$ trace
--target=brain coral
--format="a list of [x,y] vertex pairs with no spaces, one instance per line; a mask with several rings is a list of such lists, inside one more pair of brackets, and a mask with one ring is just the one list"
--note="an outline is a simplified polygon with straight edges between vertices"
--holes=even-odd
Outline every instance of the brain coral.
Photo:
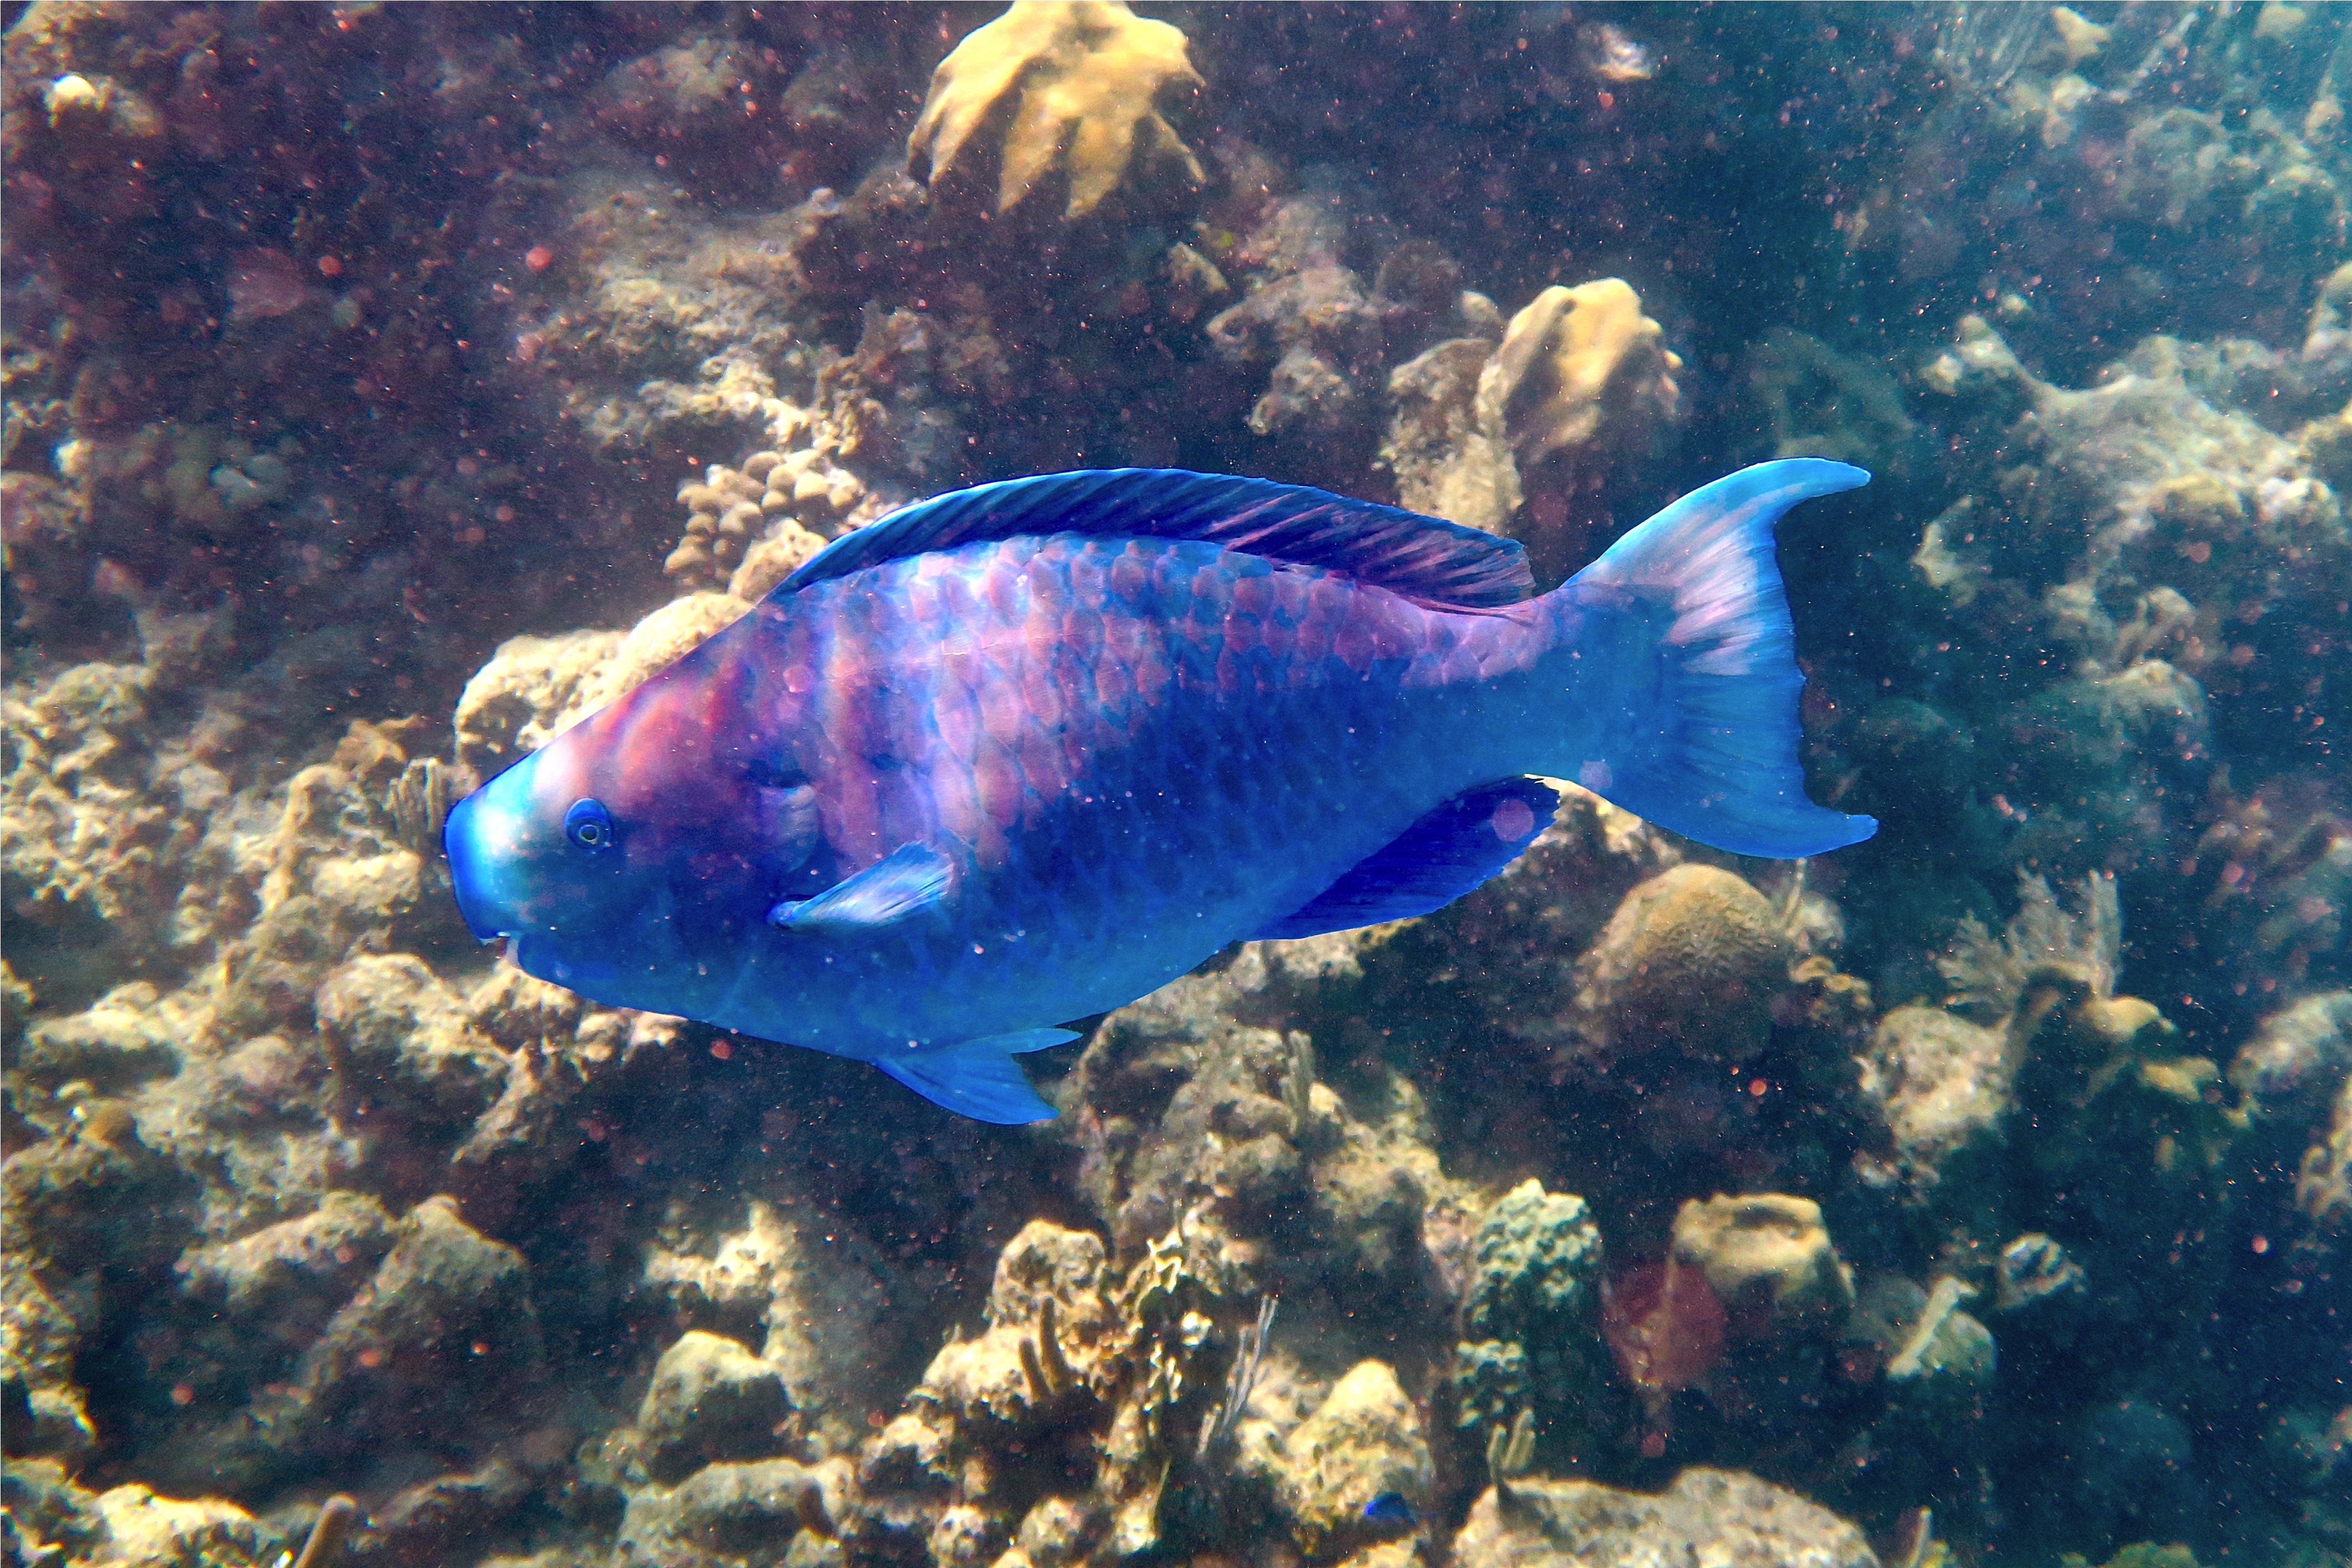
[[925,167],[932,183],[953,169],[972,133],[988,121],[1008,92],[1020,95],[1003,139],[996,207],[1001,214],[1021,204],[1059,163],[1066,167],[1069,184],[1065,218],[1085,217],[1134,170],[1171,173],[1193,188],[1206,179],[1202,165],[1156,106],[1164,89],[1196,90],[1204,84],[1188,61],[1184,35],[1167,23],[1135,17],[1119,0],[1016,0],[1003,16],[969,34],[939,66],[908,148],[910,166]]
[[1592,1032],[1618,1048],[1638,1048],[1658,1036],[1695,1053],[1736,1060],[1761,1043],[1770,994],[1784,980],[1790,944],[1776,911],[1761,893],[1732,872],[1704,865],[1681,865],[1634,887],[1620,904],[1599,941],[1581,961],[1578,1005]]

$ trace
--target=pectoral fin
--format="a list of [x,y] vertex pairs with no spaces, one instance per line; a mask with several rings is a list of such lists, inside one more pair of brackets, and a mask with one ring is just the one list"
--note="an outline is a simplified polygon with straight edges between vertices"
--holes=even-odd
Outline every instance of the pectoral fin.
[[1052,1120],[1057,1112],[1036,1094],[1011,1055],[1041,1049],[1078,1037],[1074,1030],[1039,1028],[985,1037],[946,1047],[876,1059],[875,1065],[898,1081],[941,1107],[976,1120],[1005,1126]]
[[948,894],[952,871],[946,857],[926,846],[911,843],[811,899],[779,902],[768,912],[768,923],[786,930],[849,932],[870,931],[900,921],[939,904]]

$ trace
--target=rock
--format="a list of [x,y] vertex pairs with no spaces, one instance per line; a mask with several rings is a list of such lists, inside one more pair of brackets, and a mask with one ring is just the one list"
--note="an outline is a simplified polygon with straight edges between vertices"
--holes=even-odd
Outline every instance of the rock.
[[107,1530],[94,1495],[72,1479],[65,1467],[55,1459],[23,1458],[11,1442],[8,1451],[9,1462],[0,1469],[0,1542],[13,1563],[20,1561],[29,1568],[63,1568],[66,1563],[96,1561]]
[[618,648],[624,634],[614,631],[580,631],[555,637],[520,637],[500,644],[489,660],[466,683],[454,716],[457,758],[485,776],[545,743],[557,731],[559,717],[582,706],[581,697]]
[[238,1239],[187,1250],[174,1267],[204,1352],[217,1358],[205,1381],[226,1380],[242,1385],[284,1375],[289,1348],[310,1344],[369,1278],[394,1243],[395,1225],[374,1197],[348,1192],[329,1192],[312,1213],[268,1226]]
[[468,1556],[467,1544],[489,1533],[530,1497],[532,1478],[501,1458],[494,1457],[477,1470],[440,1475],[401,1489],[387,1500],[369,1506],[356,1540],[347,1536],[341,1551],[354,1568],[434,1568]]
[[1915,1201],[1923,1201],[1949,1176],[1957,1181],[1990,1174],[1980,1167],[1999,1150],[2000,1121],[2010,1108],[2014,1070],[2004,1031],[1971,1022],[1943,1008],[1914,1005],[1895,1008],[1880,1018],[1861,1062],[1860,1092],[1875,1105],[1893,1142],[1890,1155],[1866,1154],[1865,1178],[1901,1187]]
[[500,1096],[509,1069],[504,1054],[472,1030],[466,1004],[420,960],[408,954],[361,954],[331,973],[318,993],[316,1006],[320,1027],[346,1100],[393,1113],[427,1140],[454,1142]]
[[1399,1491],[1418,1508],[1427,1504],[1434,1480],[1431,1456],[1416,1405],[1405,1395],[1388,1363],[1365,1360],[1341,1378],[1319,1407],[1285,1439],[1276,1468],[1277,1486],[1301,1549],[1311,1555],[1328,1553],[1372,1538],[1383,1528],[1363,1517],[1364,1503],[1386,1491]]
[[155,1011],[156,988],[147,982],[134,982],[110,994],[80,1014],[38,1020],[29,1026],[10,1067],[25,1080],[50,1087],[78,1078],[100,1093],[117,1093],[147,1079],[172,1074],[179,1067],[179,1055]]
[[158,1496],[144,1485],[133,1483],[111,1489],[96,1500],[108,1536],[100,1559],[113,1568],[241,1568],[261,1555],[262,1539],[255,1520],[242,1509],[215,1498],[184,1501]]
[[1630,1492],[1582,1480],[1523,1479],[1511,1482],[1507,1507],[1490,1488],[1478,1499],[1454,1543],[1454,1561],[1464,1568],[1540,1568],[1573,1563],[1577,1568],[1652,1568],[1664,1563],[1721,1565],[1725,1568],[1878,1568],[1878,1560],[1857,1527],[1801,1497],[1744,1473],[1696,1467],[1685,1470],[1660,1495]]
[[412,1443],[440,1452],[482,1444],[517,1413],[519,1396],[538,1375],[543,1351],[525,1263],[513,1249],[474,1232],[446,1196],[417,1204],[395,1226],[394,1246],[362,1289],[342,1306],[300,1358],[292,1384],[257,1401],[251,1437],[217,1456],[225,1475],[266,1475],[297,1464],[337,1463],[362,1452],[378,1456]]
[[614,1568],[772,1568],[793,1554],[796,1534],[813,1527],[821,1536],[828,1526],[819,1473],[785,1458],[751,1463],[718,1463],[704,1467],[674,1489],[650,1489],[632,1494],[610,1561]]
[[2230,1068],[2231,1083],[2263,1116],[2311,1114],[2323,1103],[2329,1086],[2352,1072],[2352,991],[2336,990],[2307,997],[2262,1020],[2255,1037],[2239,1050]]
[[793,1408],[779,1372],[735,1341],[691,1330],[663,1352],[638,1411],[636,1426],[647,1470],[657,1481],[671,1485],[709,1462],[769,1457],[780,1451]]
[[[1003,1248],[996,1265],[988,1306],[989,1328],[976,1339],[953,1339],[935,1355],[919,1387],[962,1417],[1027,1427],[1061,1415],[1072,1397],[1084,1395],[1119,1324],[1100,1292],[1106,1258],[1100,1237],[1034,1219]],[[1049,1347],[1042,1337],[1050,1329],[1054,1341]]]
[[1016,1531],[1016,1546],[1035,1568],[1059,1568],[1076,1561],[1094,1523],[1084,1505],[1063,1496],[1048,1496],[1033,1504]]
[[759,1359],[779,1374],[820,1453],[842,1452],[867,1436],[863,1417],[875,1405],[874,1368],[897,1364],[904,1355],[903,1327],[888,1311],[893,1279],[868,1244],[836,1224],[814,1232],[806,1221],[785,1217],[772,1203],[755,1198],[744,1205],[740,1228],[681,1234],[648,1249],[643,1279],[674,1303],[683,1321],[698,1328],[760,1342]]
[[1438,343],[1390,373],[1387,388],[1391,405],[1391,424],[1380,456],[1395,478],[1400,505],[1491,532],[1504,532],[1522,500],[1518,473],[1507,445],[1479,427],[1475,411],[1476,384],[1495,346],[1482,338],[1460,338]]

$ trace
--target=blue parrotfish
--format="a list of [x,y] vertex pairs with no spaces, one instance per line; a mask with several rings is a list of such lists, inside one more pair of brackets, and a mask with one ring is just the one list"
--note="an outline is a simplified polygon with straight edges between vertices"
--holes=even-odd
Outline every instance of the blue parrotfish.
[[1242,939],[1296,938],[1431,913],[1503,870],[1552,818],[1564,778],[1672,831],[1740,855],[1803,858],[1859,841],[1876,824],[1811,804],[1802,788],[1793,629],[1774,553],[1773,525],[1793,503],[1866,483],[1862,468],[1804,458],[1755,465],[1691,492],[1630,531],[1570,581],[1539,597],[1517,542],[1402,510],[1261,479],[1171,470],[1086,470],[984,484],[918,502],[832,542],[732,625],[466,796],[444,828],[457,899],[470,929],[528,973],[590,997],[866,1061],[952,1111],[1008,1125],[1053,1116],[1013,1058],[1077,1037],[1066,1026],[1132,1002]]

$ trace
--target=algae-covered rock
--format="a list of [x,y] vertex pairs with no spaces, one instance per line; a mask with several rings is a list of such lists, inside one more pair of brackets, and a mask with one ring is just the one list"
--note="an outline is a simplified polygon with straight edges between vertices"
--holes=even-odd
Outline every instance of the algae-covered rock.
[[1511,1481],[1507,1501],[1490,1488],[1478,1499],[1454,1543],[1454,1559],[1465,1568],[1538,1568],[1542,1564],[1573,1562],[1580,1568],[1647,1568],[1659,1563],[1722,1563],[1745,1568],[1878,1568],[1878,1560],[1857,1527],[1794,1493],[1743,1473],[1695,1467],[1683,1472],[1659,1495],[1625,1491],[1588,1481],[1528,1479]]
[[1416,1404],[1403,1394],[1390,1365],[1369,1360],[1358,1364],[1338,1382],[1323,1403],[1286,1438],[1277,1465],[1277,1484],[1301,1548],[1311,1554],[1333,1552],[1378,1536],[1381,1527],[1363,1517],[1366,1502],[1385,1492],[1397,1491],[1417,1505],[1426,1503],[1433,1480],[1431,1456]]
[[709,1463],[772,1456],[782,1447],[785,1424],[793,1414],[789,1395],[778,1372],[734,1340],[691,1330],[662,1353],[637,1414],[635,1425],[647,1470],[658,1483],[673,1484]]

